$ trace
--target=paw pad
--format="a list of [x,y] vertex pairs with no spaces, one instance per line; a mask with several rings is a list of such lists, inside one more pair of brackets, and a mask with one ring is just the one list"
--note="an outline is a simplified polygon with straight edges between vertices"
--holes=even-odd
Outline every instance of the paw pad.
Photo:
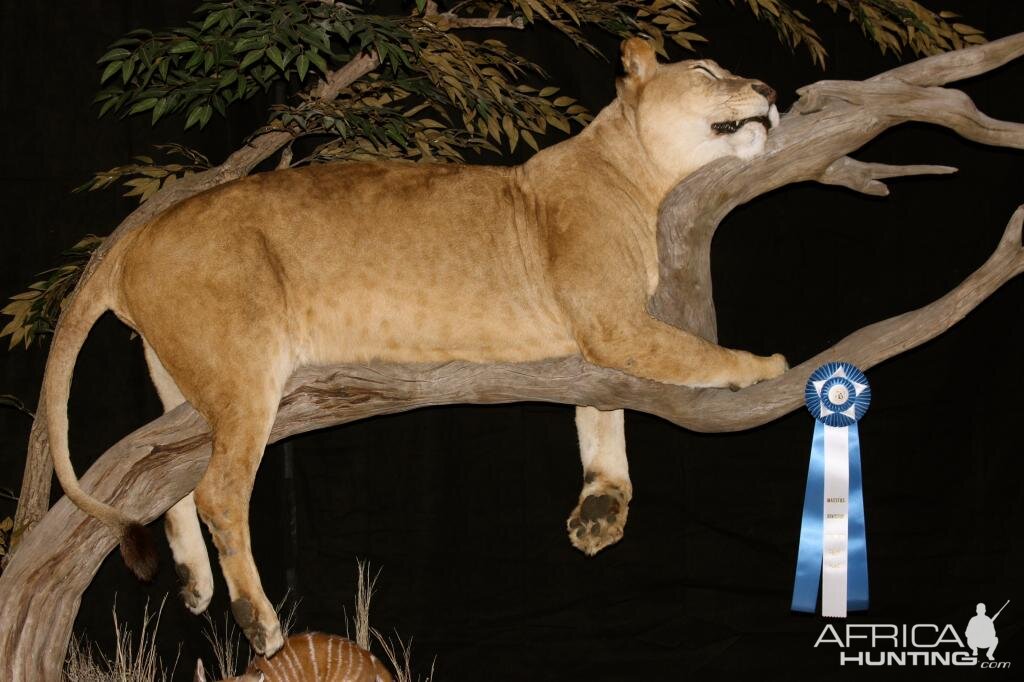
[[566,523],[571,543],[586,554],[592,555],[621,539],[628,509],[628,498],[617,486],[605,484],[596,490],[584,495]]

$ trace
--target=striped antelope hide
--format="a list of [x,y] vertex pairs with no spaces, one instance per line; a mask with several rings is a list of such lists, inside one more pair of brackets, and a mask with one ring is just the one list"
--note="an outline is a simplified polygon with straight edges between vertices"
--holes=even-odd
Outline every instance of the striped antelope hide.
[[[289,637],[279,651],[270,659],[259,656],[253,659],[245,673],[236,677],[226,678],[218,682],[393,682],[392,676],[383,663],[372,654],[345,637],[319,633],[306,633]],[[196,667],[195,682],[214,682],[207,679],[201,659]]]

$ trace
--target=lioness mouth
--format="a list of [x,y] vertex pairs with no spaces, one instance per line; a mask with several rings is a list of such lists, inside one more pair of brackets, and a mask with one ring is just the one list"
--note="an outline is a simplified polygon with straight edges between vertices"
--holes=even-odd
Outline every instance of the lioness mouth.
[[726,135],[733,134],[745,125],[752,122],[761,123],[767,130],[772,128],[772,124],[770,118],[766,115],[748,117],[741,120],[716,122],[711,124],[711,128],[718,134]]

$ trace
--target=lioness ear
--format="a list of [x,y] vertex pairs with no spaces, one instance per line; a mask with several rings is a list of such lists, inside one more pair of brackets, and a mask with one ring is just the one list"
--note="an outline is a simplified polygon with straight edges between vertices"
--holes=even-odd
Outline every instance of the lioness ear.
[[197,659],[196,669],[194,676],[194,682],[206,682],[205,670],[201,659]]
[[622,62],[627,75],[616,80],[616,88],[618,96],[631,107],[636,107],[638,93],[642,87],[653,75],[658,65],[654,50],[649,42],[636,36],[624,41],[621,46]]
[[638,37],[633,37],[624,41],[621,46],[622,62],[627,74],[626,79],[632,81],[637,85],[641,85],[650,79],[657,67],[657,61],[655,52],[650,42]]

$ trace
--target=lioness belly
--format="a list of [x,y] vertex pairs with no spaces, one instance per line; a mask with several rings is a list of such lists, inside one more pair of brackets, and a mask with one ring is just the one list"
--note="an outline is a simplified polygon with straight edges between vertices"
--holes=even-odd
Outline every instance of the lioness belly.
[[[193,199],[144,230],[125,256],[124,298],[128,317],[158,349],[163,318],[175,317],[180,325],[193,308],[196,324],[215,324],[226,315],[236,317],[234,329],[275,324],[296,365],[379,360],[409,362],[458,359],[520,361],[574,353],[576,347],[550,292],[535,234],[523,220],[504,169],[384,164],[350,164],[255,176]],[[212,305],[219,315],[207,314]]]

